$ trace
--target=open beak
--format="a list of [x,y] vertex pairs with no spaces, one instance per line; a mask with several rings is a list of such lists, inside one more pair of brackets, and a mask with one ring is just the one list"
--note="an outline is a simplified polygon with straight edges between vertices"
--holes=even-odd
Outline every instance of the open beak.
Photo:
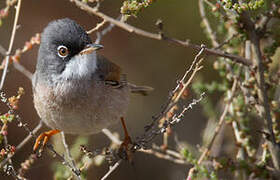
[[93,52],[103,48],[103,46],[98,44],[90,44],[86,45],[86,47],[78,54],[82,55],[87,54],[91,54]]

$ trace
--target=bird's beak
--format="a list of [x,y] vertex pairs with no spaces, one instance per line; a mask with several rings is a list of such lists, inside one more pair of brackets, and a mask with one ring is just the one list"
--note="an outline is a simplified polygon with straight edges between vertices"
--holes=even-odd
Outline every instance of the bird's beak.
[[86,47],[78,54],[82,55],[86,54],[90,54],[95,51],[103,48],[103,46],[99,44],[90,44],[86,45]]

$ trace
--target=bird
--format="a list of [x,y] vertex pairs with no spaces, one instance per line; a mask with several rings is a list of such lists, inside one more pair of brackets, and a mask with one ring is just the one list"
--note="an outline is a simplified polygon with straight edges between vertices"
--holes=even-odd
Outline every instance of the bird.
[[130,97],[130,93],[136,93],[145,94],[154,89],[148,86],[138,86],[128,82],[126,79],[126,75],[122,73],[122,69],[116,64],[96,52],[104,47],[102,45],[93,43],[90,37],[84,29],[75,21],[68,18],[53,20],[46,26],[41,35],[41,41],[38,53],[36,68],[32,81],[33,99],[35,108],[40,118],[51,130],[43,133],[37,138],[33,148],[34,152],[38,148],[41,141],[43,140],[43,145],[45,145],[51,136],[62,131],[67,134],[89,135],[99,133],[103,129],[115,124],[124,117],[129,105]]

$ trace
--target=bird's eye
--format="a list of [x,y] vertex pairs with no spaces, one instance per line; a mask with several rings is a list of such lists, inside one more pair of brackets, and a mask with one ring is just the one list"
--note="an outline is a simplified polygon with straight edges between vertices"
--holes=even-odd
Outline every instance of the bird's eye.
[[68,48],[65,46],[61,45],[57,48],[58,54],[59,56],[63,58],[65,58],[69,53]]

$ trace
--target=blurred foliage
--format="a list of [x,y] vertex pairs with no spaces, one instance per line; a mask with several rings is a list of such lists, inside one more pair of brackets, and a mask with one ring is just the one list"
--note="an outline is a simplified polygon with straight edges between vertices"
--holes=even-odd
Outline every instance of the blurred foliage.
[[[232,135],[236,138],[237,147],[242,153],[241,158],[239,152],[235,156],[229,152],[226,154],[231,154],[232,158],[236,159],[239,164],[238,169],[239,175],[227,173],[227,177],[231,176],[232,178],[237,179],[244,178],[241,172],[245,172],[245,177],[254,174],[256,178],[271,178],[273,175],[264,169],[265,165],[270,165],[271,161],[269,154],[262,144],[261,136],[256,136],[256,127],[251,125],[256,122],[256,117],[260,118],[259,124],[266,124],[263,117],[260,117],[258,106],[260,105],[259,94],[259,87],[257,84],[257,71],[231,62],[223,58],[217,58],[212,67],[218,72],[220,76],[219,80],[208,83],[200,81],[195,82],[192,87],[196,93],[204,91],[210,93],[219,92],[223,94],[221,97],[226,104],[230,100],[231,106],[226,118],[227,122],[237,134]],[[255,45],[251,43],[250,30],[245,23],[244,17],[248,17],[254,24],[261,43],[262,58],[264,70],[265,85],[267,89],[268,101],[271,107],[275,106],[279,107],[279,62],[277,52],[280,46],[278,38],[279,20],[279,11],[280,5],[278,0],[272,1],[257,0],[237,1],[233,0],[219,1],[214,1],[202,0],[206,9],[208,21],[217,26],[210,26],[218,34],[214,34],[220,42],[226,42],[220,49],[237,55],[244,56],[246,51],[246,42],[250,43],[249,50],[251,55],[250,59],[254,58],[258,55],[250,48]],[[271,110],[274,132],[279,143],[279,122],[278,109],[273,108]],[[219,117],[213,114],[215,107],[214,101],[211,108],[210,103],[202,103],[206,117]],[[227,98],[234,80],[237,79],[239,84],[236,94],[232,100],[228,99]],[[263,146],[263,159],[255,153],[260,146]],[[211,36],[213,36],[204,24],[202,24],[204,31],[211,41]],[[259,166],[257,162],[246,159],[246,157],[256,159],[263,165]],[[262,171],[261,173],[255,173],[251,171],[255,168]],[[198,168],[200,167],[195,167],[198,174],[204,171]],[[224,171],[219,170],[219,174]]]

